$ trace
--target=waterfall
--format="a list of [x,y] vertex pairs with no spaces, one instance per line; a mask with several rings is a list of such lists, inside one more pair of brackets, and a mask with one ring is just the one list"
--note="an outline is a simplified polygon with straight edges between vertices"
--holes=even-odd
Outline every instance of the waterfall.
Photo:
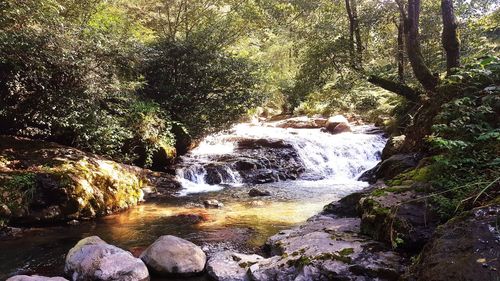
[[[177,169],[177,176],[185,189],[184,194],[196,192],[214,191],[220,189],[224,186],[232,186],[244,184],[245,172],[259,170],[261,175],[267,180],[281,181],[285,177],[287,166],[281,171],[277,171],[284,165],[295,164],[303,167],[297,179],[306,181],[325,180],[333,180],[337,182],[352,182],[364,171],[375,166],[380,159],[380,153],[386,143],[386,139],[382,133],[373,133],[374,126],[352,126],[353,131],[334,135],[320,131],[320,129],[300,129],[282,128],[244,123],[236,125],[229,131],[208,136],[199,145],[188,154],[181,158],[181,163]],[[243,140],[268,140],[263,144],[269,144],[270,148],[256,146],[249,149],[242,149],[239,143]],[[236,164],[242,157],[248,161],[246,170],[242,170],[241,166]],[[271,156],[267,153],[280,150],[284,151],[282,155]],[[283,163],[283,155],[290,159]]]

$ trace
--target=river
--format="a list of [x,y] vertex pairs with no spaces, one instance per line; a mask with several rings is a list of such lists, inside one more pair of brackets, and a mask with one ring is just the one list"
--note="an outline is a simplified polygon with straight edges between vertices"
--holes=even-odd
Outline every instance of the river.
[[[356,180],[361,173],[377,164],[386,139],[381,133],[373,133],[373,126],[353,126],[353,131],[334,135],[322,132],[318,129],[287,129],[275,127],[271,124],[239,124],[226,132],[208,136],[190,153],[181,157],[176,173],[184,188],[174,198],[146,202],[124,212],[72,226],[59,226],[29,229],[21,239],[0,241],[0,279],[16,274],[62,275],[65,255],[78,240],[91,235],[98,235],[107,242],[137,254],[160,236],[169,234],[187,239],[201,246],[209,252],[227,249],[236,249],[241,252],[261,252],[261,247],[269,236],[303,222],[320,211],[324,205],[362,188],[368,184]],[[213,198],[224,204],[223,208],[204,208],[202,202]],[[262,191],[269,191],[271,196],[249,197],[249,190],[256,187]],[[206,276],[200,276],[189,280],[205,280]],[[262,143],[254,140],[267,140]]]

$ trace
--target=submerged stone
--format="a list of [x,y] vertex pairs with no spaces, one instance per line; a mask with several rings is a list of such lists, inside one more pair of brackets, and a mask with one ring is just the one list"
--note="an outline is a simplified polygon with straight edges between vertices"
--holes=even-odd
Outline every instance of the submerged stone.
[[68,281],[68,280],[62,277],[47,277],[35,275],[30,276],[26,275],[17,275],[7,279],[6,281]]

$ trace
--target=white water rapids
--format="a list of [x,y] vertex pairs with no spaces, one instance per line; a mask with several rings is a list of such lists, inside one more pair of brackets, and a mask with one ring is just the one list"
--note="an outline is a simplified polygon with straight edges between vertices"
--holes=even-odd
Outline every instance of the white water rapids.
[[298,182],[312,186],[331,183],[351,185],[356,182],[355,187],[365,186],[356,180],[362,172],[375,166],[380,159],[380,153],[386,142],[386,138],[382,134],[366,133],[375,128],[371,126],[352,126],[353,131],[334,135],[320,131],[320,129],[302,129],[282,128],[245,123],[237,125],[225,132],[208,136],[193,150],[187,155],[182,157],[182,161],[189,164],[177,169],[177,177],[183,186],[182,195],[210,191],[216,191],[228,186],[242,186],[242,180],[240,173],[230,165],[224,165],[221,171],[224,175],[223,180],[220,184],[206,184],[206,165],[217,159],[238,154],[237,139],[264,139],[281,140],[285,143],[291,145],[297,153],[304,170],[294,184]]

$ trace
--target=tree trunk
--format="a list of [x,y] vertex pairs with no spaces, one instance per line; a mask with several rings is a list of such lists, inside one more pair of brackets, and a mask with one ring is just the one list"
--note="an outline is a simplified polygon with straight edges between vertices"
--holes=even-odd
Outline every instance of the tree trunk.
[[[425,63],[421,50],[419,35],[419,33],[420,0],[408,0],[408,9],[407,16],[403,14],[405,25],[404,23],[405,40],[408,58],[415,76],[422,86],[428,91],[434,91],[439,81],[437,75],[435,77]],[[400,9],[403,13],[404,11],[400,5]],[[401,5],[401,0],[397,3]]]
[[404,30],[404,21],[402,16],[400,16],[399,19],[399,23],[397,23],[398,34],[397,39],[397,53],[396,58],[398,69],[398,79],[400,83],[404,83]]
[[357,69],[362,68],[362,53],[363,49],[360,32],[358,16],[357,11],[357,4],[356,0],[345,0],[346,9],[349,20],[349,35],[350,33],[349,41],[350,47],[349,45],[349,50],[351,58],[351,63],[353,68]]
[[354,49],[355,51],[354,42],[354,24],[352,12],[350,5],[350,0],[345,0],[345,4],[347,13],[349,20],[349,52],[351,64],[352,67],[356,69],[356,65],[355,54]]
[[447,72],[450,73],[451,69],[460,66],[460,44],[457,32],[457,24],[454,12],[453,4],[452,0],[441,0],[441,8],[443,24],[442,43],[446,53],[447,68]]

